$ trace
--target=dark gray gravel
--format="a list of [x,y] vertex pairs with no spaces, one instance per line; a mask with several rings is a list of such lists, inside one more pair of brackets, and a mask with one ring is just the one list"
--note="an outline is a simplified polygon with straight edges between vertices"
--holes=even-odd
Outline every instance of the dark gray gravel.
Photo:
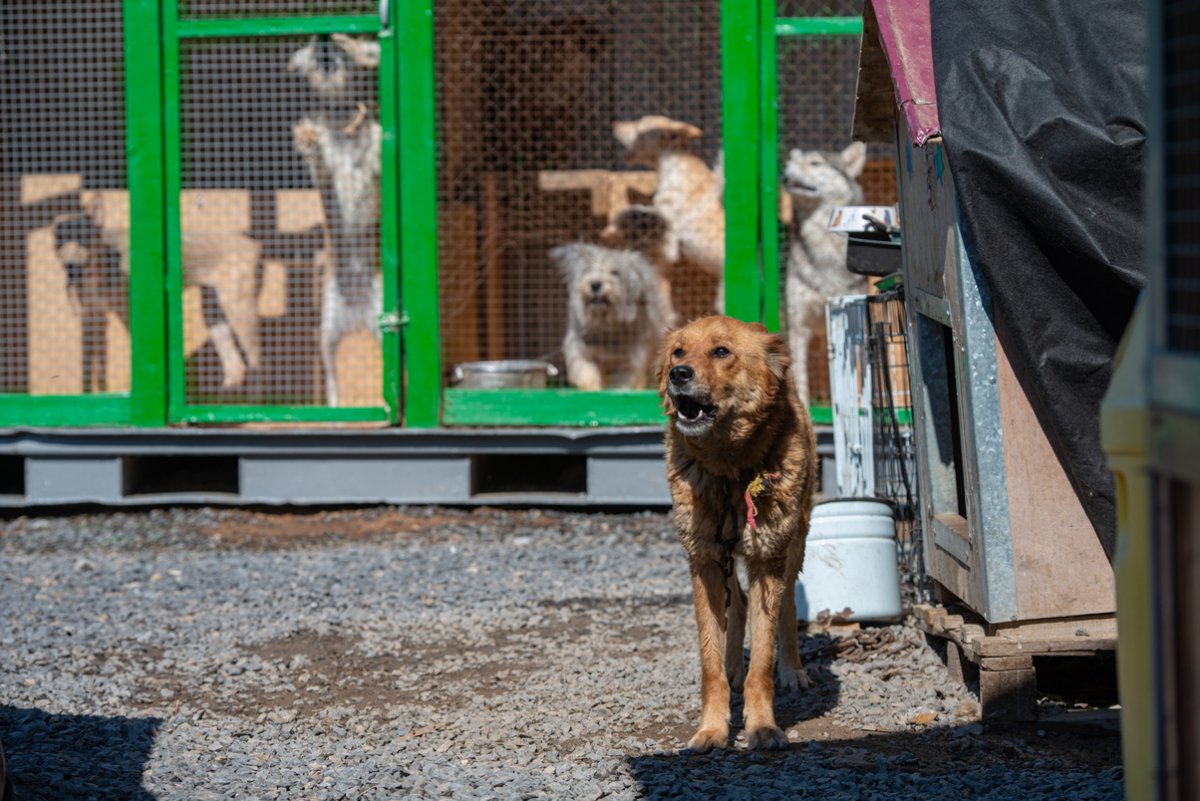
[[381,508],[304,514],[201,509],[14,519],[0,524],[0,736],[24,801],[74,799],[597,799],[1116,799],[1122,797],[1118,738],[1046,724],[983,727],[972,695],[949,681],[939,660],[914,630],[900,625],[860,632],[861,647],[841,650],[828,633],[803,638],[814,688],[798,698],[778,698],[779,717],[794,743],[787,753],[746,752],[742,739],[728,752],[699,756],[680,753],[698,718],[698,666],[686,568],[667,516]]

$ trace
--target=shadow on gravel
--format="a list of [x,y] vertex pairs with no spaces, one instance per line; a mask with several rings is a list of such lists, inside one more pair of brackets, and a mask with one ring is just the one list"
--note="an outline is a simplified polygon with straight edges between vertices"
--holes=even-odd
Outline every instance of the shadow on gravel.
[[98,801],[154,801],[154,796],[142,787],[142,773],[162,721],[157,718],[138,718],[48,714],[36,709],[23,709],[0,704],[0,737],[3,741],[9,770],[16,784],[19,801],[66,801],[70,799],[86,799]]
[[1056,798],[1122,799],[1123,789],[1119,734],[1114,731],[1064,732],[1042,723],[982,726],[938,727],[914,733],[848,734],[839,739],[794,741],[789,750],[776,752],[748,751],[739,746],[706,754],[660,753],[625,758],[640,799],[749,798],[759,801],[814,799],[833,801],[864,798],[993,799]]

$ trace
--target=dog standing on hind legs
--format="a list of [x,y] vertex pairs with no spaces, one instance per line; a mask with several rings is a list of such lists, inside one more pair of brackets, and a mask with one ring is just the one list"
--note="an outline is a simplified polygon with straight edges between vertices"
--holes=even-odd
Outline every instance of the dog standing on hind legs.
[[301,119],[293,129],[294,142],[320,192],[326,228],[326,246],[315,260],[321,275],[322,288],[320,348],[325,381],[325,401],[331,406],[340,405],[336,359],[338,346],[345,334],[366,329],[381,339],[378,319],[382,309],[382,279],[379,240],[382,127],[370,111],[368,85],[364,80],[379,64],[379,45],[374,41],[335,34],[330,40],[315,39],[293,55],[288,68],[304,75],[324,105],[318,114]]
[[835,296],[866,292],[867,278],[847,271],[846,266],[848,239],[843,235],[827,229],[834,207],[862,203],[863,193],[858,181],[866,161],[866,145],[857,141],[839,152],[792,150],[785,169],[784,184],[792,205],[786,278],[786,299],[789,345],[795,364],[795,380],[800,398],[806,405],[810,399],[810,385],[807,369],[807,353],[814,330],[824,329],[824,310],[827,299]]
[[[702,706],[701,725],[687,745],[690,750],[703,751],[728,745],[731,690],[743,686],[746,739],[750,748],[786,749],[789,739],[775,723],[772,672],[777,641],[780,684],[789,691],[809,686],[799,654],[794,589],[803,558],[817,473],[815,439],[811,422],[795,391],[786,343],[760,325],[710,315],[667,334],[659,374],[659,389],[669,421],[666,436],[666,460],[675,528],[688,557],[700,648]],[[743,560],[749,580],[749,597],[742,595],[734,560]],[[751,654],[747,670],[742,651],[747,622],[750,630]]]

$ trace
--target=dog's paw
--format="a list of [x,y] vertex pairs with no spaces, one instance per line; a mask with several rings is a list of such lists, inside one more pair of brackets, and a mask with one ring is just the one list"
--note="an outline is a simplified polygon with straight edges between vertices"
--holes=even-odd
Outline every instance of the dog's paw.
[[293,134],[295,147],[301,153],[306,155],[315,152],[319,140],[320,132],[316,124],[307,118],[302,120],[293,127]]
[[597,391],[603,388],[603,377],[598,367],[590,362],[580,362],[568,365],[568,381],[579,390],[588,391]]
[[702,728],[691,738],[685,750],[692,753],[705,753],[714,748],[724,749],[728,741],[728,729],[708,728]]
[[780,665],[778,669],[778,676],[781,687],[786,691],[793,693],[809,689],[812,684],[804,668],[791,668]]
[[764,726],[747,733],[747,745],[749,749],[777,750],[786,749],[790,746],[786,733],[776,726]]

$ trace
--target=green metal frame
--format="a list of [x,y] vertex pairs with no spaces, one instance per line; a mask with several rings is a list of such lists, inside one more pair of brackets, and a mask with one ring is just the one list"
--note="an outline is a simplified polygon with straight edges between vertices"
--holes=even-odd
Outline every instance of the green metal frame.
[[[762,193],[764,213],[760,216],[764,282],[764,323],[772,330],[779,330],[782,311],[779,305],[781,294],[780,258],[776,234],[779,178],[778,150],[777,37],[794,37],[862,36],[862,17],[817,17],[775,18],[775,0],[761,0],[760,81],[762,88],[760,111],[762,138],[760,144]],[[830,406],[812,406],[809,411],[816,424],[832,424],[833,414]]]
[[450,389],[445,394],[445,416],[448,424],[480,424],[484,421],[503,419],[505,425],[542,426],[565,426],[664,425],[664,415],[656,392],[645,390],[620,390],[582,391],[570,389]]
[[404,425],[415,428],[437,427],[442,401],[439,320],[435,105],[434,99],[435,67],[433,28],[433,0],[406,0],[393,4],[394,27],[405,39],[399,50],[400,119],[398,128],[401,154],[400,187],[400,228],[401,289],[405,320],[403,344],[404,387],[405,391]]
[[[397,255],[400,249],[399,215],[387,211],[396,207],[399,170],[397,140],[397,72],[396,39],[376,15],[296,17],[229,17],[180,20],[176,2],[167,2],[162,8],[163,86],[163,128],[167,257],[166,288],[167,314],[167,410],[169,423],[313,422],[395,422],[400,418],[399,345],[396,329],[401,318],[398,308],[399,265]],[[338,407],[252,403],[211,404],[188,402],[185,396],[185,362],[183,352],[183,289],[182,236],[180,221],[182,180],[181,41],[225,37],[265,38],[330,33],[377,35],[380,45],[379,94],[381,125],[383,129],[381,187],[381,245],[383,277],[382,356],[384,374],[382,403],[378,406]]]

